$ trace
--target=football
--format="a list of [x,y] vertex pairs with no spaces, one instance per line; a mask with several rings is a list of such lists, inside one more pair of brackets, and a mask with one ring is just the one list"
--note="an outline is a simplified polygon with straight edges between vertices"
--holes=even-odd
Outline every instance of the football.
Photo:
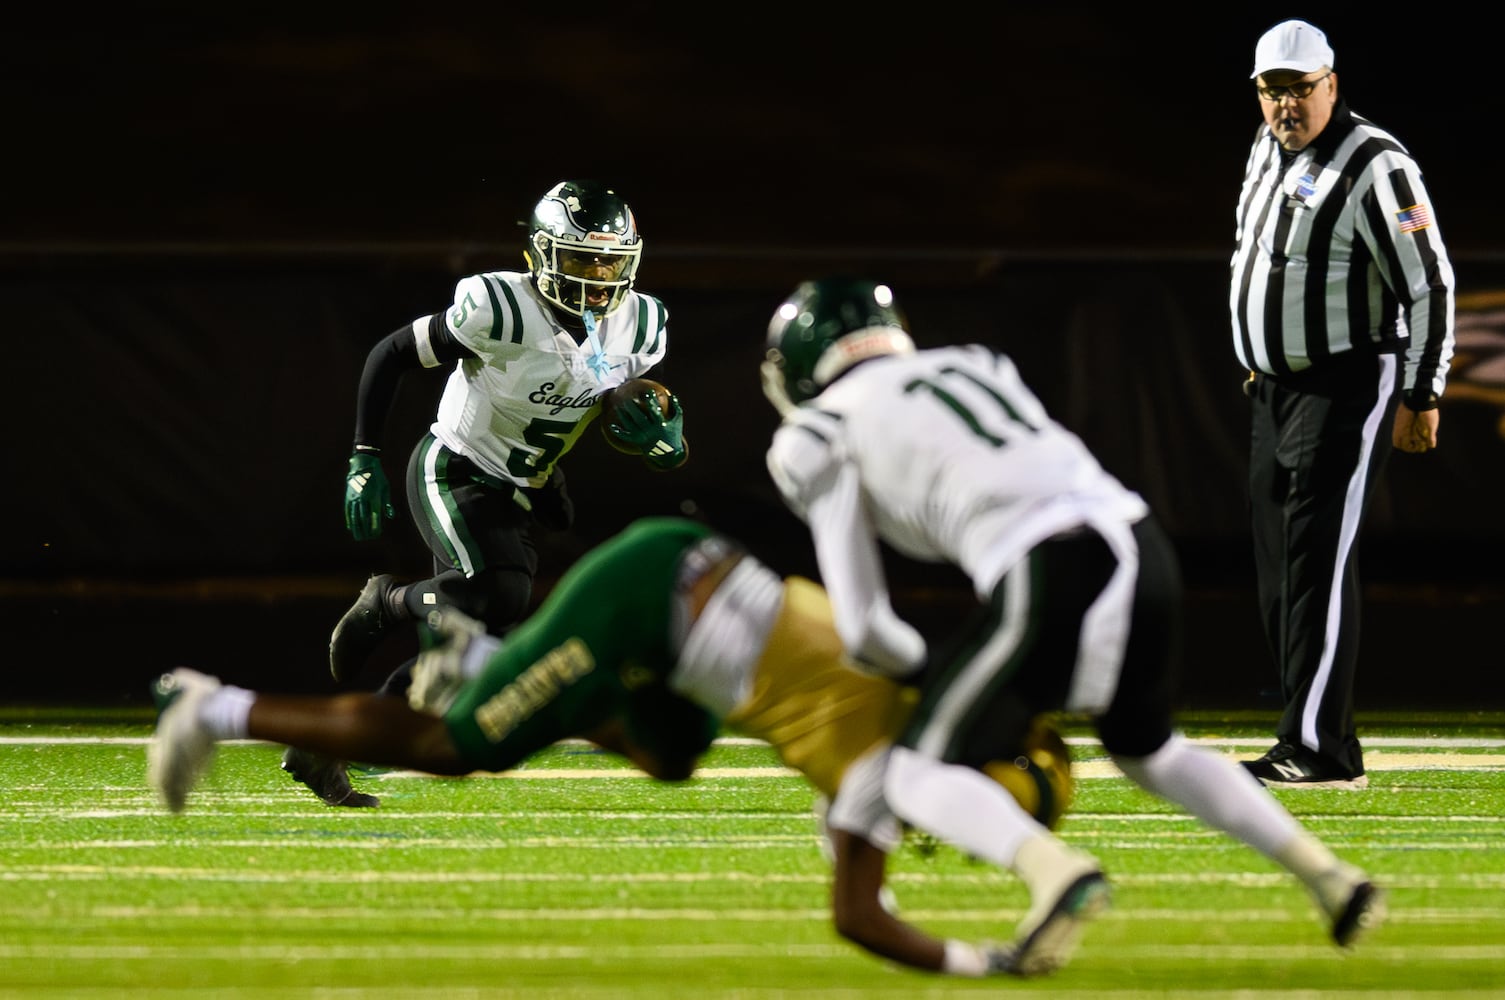
[[671,395],[667,387],[657,381],[646,378],[634,378],[603,393],[600,399],[601,406],[600,421],[601,432],[610,446],[624,454],[642,455],[639,449],[618,439],[610,430],[622,406],[640,406],[638,399],[650,390],[656,395],[661,412],[667,415],[669,411]]

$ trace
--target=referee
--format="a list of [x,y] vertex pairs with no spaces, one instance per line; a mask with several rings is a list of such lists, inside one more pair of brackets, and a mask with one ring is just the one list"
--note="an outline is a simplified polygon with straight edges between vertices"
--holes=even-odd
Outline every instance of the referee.
[[1229,298],[1234,352],[1250,373],[1245,390],[1251,401],[1250,508],[1260,615],[1280,676],[1284,706],[1272,750],[1243,766],[1268,784],[1358,788],[1368,784],[1352,712],[1361,599],[1356,560],[1360,530],[1391,448],[1421,454],[1437,446],[1438,401],[1443,393],[1454,343],[1454,275],[1418,166],[1396,137],[1350,110],[1340,95],[1332,50],[1323,32],[1305,21],[1287,20],[1270,29],[1256,44],[1253,78],[1264,121],[1255,136],[1240,194]]

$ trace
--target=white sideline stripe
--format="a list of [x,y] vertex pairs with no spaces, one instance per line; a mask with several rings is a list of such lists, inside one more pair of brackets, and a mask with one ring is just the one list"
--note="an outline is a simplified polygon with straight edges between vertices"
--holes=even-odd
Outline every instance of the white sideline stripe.
[[[758,958],[820,960],[861,957],[854,947],[840,944],[732,943],[672,945],[511,945],[468,942],[462,945],[431,944],[400,940],[385,944],[305,945],[246,945],[221,947],[45,944],[0,945],[0,958],[15,960],[148,961],[348,962],[406,960],[492,961],[501,962],[584,960],[593,962],[662,959]],[[1248,945],[1096,945],[1092,948],[1095,959],[1166,959],[1204,961],[1251,960],[1284,963],[1294,960],[1332,959],[1335,949],[1329,944],[1252,946]],[[1505,945],[1378,945],[1366,943],[1362,951],[1367,961],[1395,963],[1418,960],[1456,962],[1498,962],[1505,954]],[[1262,991],[1245,989],[1223,995],[1257,998]],[[1122,996],[1116,991],[1106,995],[1100,988],[1090,996]],[[1414,997],[1418,994],[1408,991],[1397,996]],[[1366,1000],[1379,994],[1364,992]]]
[[[1391,737],[1366,735],[1361,739],[1366,751],[1384,747],[1409,748],[1505,749],[1505,738],[1461,737]],[[128,737],[44,736],[0,736],[0,745],[147,745],[151,736]],[[1201,737],[1187,738],[1190,743],[1212,747],[1268,749],[1272,739],[1269,735],[1252,737]],[[745,737],[720,737],[712,745],[719,747],[750,746],[767,746],[766,741]],[[1094,737],[1069,737],[1065,740],[1070,746],[1101,750],[1100,742]],[[228,740],[221,742],[222,746],[245,745],[271,745],[259,740]],[[568,739],[557,742],[557,746],[591,746],[586,740]]]
[[[403,908],[404,919],[515,922],[583,922],[728,920],[742,922],[778,922],[797,920],[825,923],[831,919],[828,908],[696,909],[640,907],[530,908],[477,908],[458,906],[450,908]],[[1304,905],[1282,907],[1226,909],[1220,908],[1139,911],[1116,909],[1094,919],[1103,924],[1189,923],[1262,924],[1311,921],[1311,911]],[[237,920],[245,915],[244,909],[185,904],[169,906],[99,906],[89,909],[90,917],[130,921],[173,919]],[[392,914],[367,907],[256,907],[258,919],[282,921],[299,920],[322,922],[333,919],[390,923]],[[918,922],[1012,923],[1023,917],[1024,908],[950,909],[902,908],[905,918]],[[1432,924],[1440,922],[1465,923],[1499,919],[1495,907],[1412,909],[1390,914],[1388,923]],[[35,909],[17,907],[11,912],[23,917]]]
[[[1488,772],[1505,771],[1505,757],[1485,754],[1433,753],[1389,753],[1369,750],[1365,757],[1366,772],[1372,777],[1386,773],[1445,770],[1452,772]],[[500,773],[478,771],[465,776],[468,780],[653,780],[646,774],[624,762],[606,767],[570,767],[564,768],[524,767]],[[702,767],[693,772],[696,780],[799,778],[799,772],[782,766],[744,766],[740,767]],[[1117,779],[1123,777],[1116,765],[1106,758],[1073,760],[1072,773],[1075,780]],[[424,772],[401,769],[355,774],[356,782],[435,778]],[[44,792],[45,786],[17,784],[10,787],[12,793],[30,790]],[[1283,785],[1280,790],[1306,793],[1317,790]]]
[[[1390,754],[1367,752],[1365,758],[1366,773],[1447,769],[1453,771],[1486,771],[1505,770],[1505,757],[1476,754],[1424,754],[1420,753]],[[648,774],[623,766],[612,768],[523,768],[500,773],[476,772],[468,777],[513,780],[534,780],[625,778],[650,780]],[[706,767],[695,770],[695,777],[704,779],[725,778],[799,777],[799,771],[781,767]],[[1123,773],[1108,759],[1073,760],[1072,775],[1077,780],[1119,778]],[[406,769],[372,773],[371,778],[392,779],[433,777],[425,773]]]
[[[623,767],[605,768],[521,768],[515,771],[501,771],[500,775],[482,770],[470,775],[471,779],[503,779],[525,782],[536,779],[552,781],[569,777],[609,777],[613,779],[653,780],[646,774],[623,765]],[[799,771],[781,767],[755,768],[695,768],[695,777],[799,777]],[[385,780],[400,777],[434,777],[421,771],[379,771],[368,777]]]
[[[292,813],[286,808],[236,811],[242,819],[279,820],[336,817],[334,821],[360,824],[353,829],[379,828],[387,837],[401,837],[401,823],[432,820],[475,820],[479,814],[472,810],[350,811],[335,813],[298,797]],[[814,821],[813,811],[793,809],[785,812],[770,812],[726,814],[699,812],[635,812],[574,810],[506,812],[508,819],[554,821],[575,818],[629,821],[715,821],[717,830],[745,823],[783,822],[802,827]],[[1067,840],[1096,836],[1090,824],[1106,822],[1153,825],[1179,824],[1193,827],[1149,833],[1141,836],[1183,839],[1220,837],[1186,813],[1122,813],[1074,811],[1072,827],[1062,833]],[[61,817],[73,819],[122,819],[164,815],[154,796],[131,789],[111,789],[149,803],[137,807],[77,810],[44,802],[15,802],[15,808],[0,809],[0,820],[33,822]],[[1324,821],[1348,822],[1355,821],[1382,822],[1395,826],[1496,826],[1505,824],[1505,816],[1491,814],[1411,815],[1306,812],[1302,816],[1309,823]],[[269,796],[215,795],[216,801],[231,803],[266,802]],[[198,838],[184,838],[183,845],[210,843]],[[497,839],[488,833],[479,842],[492,843]],[[34,840],[17,841],[16,846],[31,846]],[[1454,846],[1452,840],[1428,846]],[[0,848],[9,842],[0,837]]]
[[[585,836],[536,836],[520,837],[490,836],[460,839],[373,836],[356,839],[325,837],[299,840],[292,836],[273,838],[145,838],[42,841],[30,840],[12,846],[60,851],[166,849],[193,846],[269,850],[280,849],[384,852],[395,846],[436,850],[504,849],[511,852],[528,849],[567,849],[579,852],[636,850],[661,851],[667,847],[683,850],[723,850],[738,846],[757,849],[778,845],[817,844],[816,833],[730,835],[713,832],[684,840],[669,835],[609,838]],[[1110,839],[1079,828],[1063,833],[1063,840],[1090,842],[1093,849],[1162,854],[1192,842],[1215,843],[1227,838],[1214,831],[1189,830],[1135,832],[1132,839]],[[1480,840],[1458,844],[1449,841],[1388,839],[1384,844],[1387,851],[1420,851],[1446,849],[1461,854],[1474,852],[1492,856],[1499,851],[1498,845]]]
[[[473,871],[438,872],[350,871],[248,871],[160,866],[73,865],[15,865],[0,872],[0,883],[127,878],[255,884],[359,884],[448,885],[458,883],[495,884],[557,884],[628,885],[663,884],[750,884],[825,885],[830,877],[823,873],[704,872],[573,873]],[[1113,883],[1124,886],[1233,886],[1241,888],[1273,888],[1293,885],[1291,877],[1282,873],[1200,871],[1181,873],[1126,873],[1113,875]],[[1505,887],[1505,873],[1442,875],[1387,875],[1383,882],[1391,890],[1463,889],[1494,893]],[[1017,885],[1013,877],[997,869],[973,873],[894,872],[886,881],[895,885],[961,885],[972,886]],[[1497,915],[1498,909],[1490,906],[1489,913]]]

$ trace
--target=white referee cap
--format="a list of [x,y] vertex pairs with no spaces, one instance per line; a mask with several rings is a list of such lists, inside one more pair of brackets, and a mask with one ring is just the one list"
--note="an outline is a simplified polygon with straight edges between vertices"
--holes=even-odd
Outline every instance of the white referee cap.
[[1333,67],[1334,54],[1323,31],[1306,21],[1293,19],[1285,21],[1268,30],[1259,40],[1256,47],[1254,69],[1251,80],[1271,70],[1286,69],[1308,74],[1324,66]]

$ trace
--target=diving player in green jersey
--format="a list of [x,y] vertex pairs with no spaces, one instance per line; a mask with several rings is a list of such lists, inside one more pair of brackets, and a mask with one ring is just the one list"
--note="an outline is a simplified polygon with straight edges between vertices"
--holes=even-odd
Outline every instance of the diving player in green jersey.
[[[782,579],[736,543],[699,523],[675,517],[638,520],[571,566],[535,613],[500,641],[454,609],[439,610],[429,621],[440,642],[420,654],[406,699],[384,694],[345,694],[329,697],[258,694],[181,667],[157,682],[162,711],[149,753],[148,778],[170,810],[180,811],[221,740],[251,738],[295,745],[323,754],[444,775],[506,770],[563,738],[581,737],[625,756],[648,774],[667,781],[687,778],[723,720],[733,730],[766,740],[829,803],[824,819],[834,869],[833,916],[838,932],[873,953],[916,968],[972,976],[1018,972],[1012,947],[937,939],[898,918],[884,902],[885,859],[901,840],[901,825],[883,803],[882,781],[889,744],[914,709],[914,692],[901,684],[855,670],[843,652],[823,589],[799,576]],[[1045,824],[1054,825],[1070,798],[1069,754],[1053,729],[1041,725],[1018,747],[988,747],[972,762],[996,776],[979,794],[1023,802]]]

